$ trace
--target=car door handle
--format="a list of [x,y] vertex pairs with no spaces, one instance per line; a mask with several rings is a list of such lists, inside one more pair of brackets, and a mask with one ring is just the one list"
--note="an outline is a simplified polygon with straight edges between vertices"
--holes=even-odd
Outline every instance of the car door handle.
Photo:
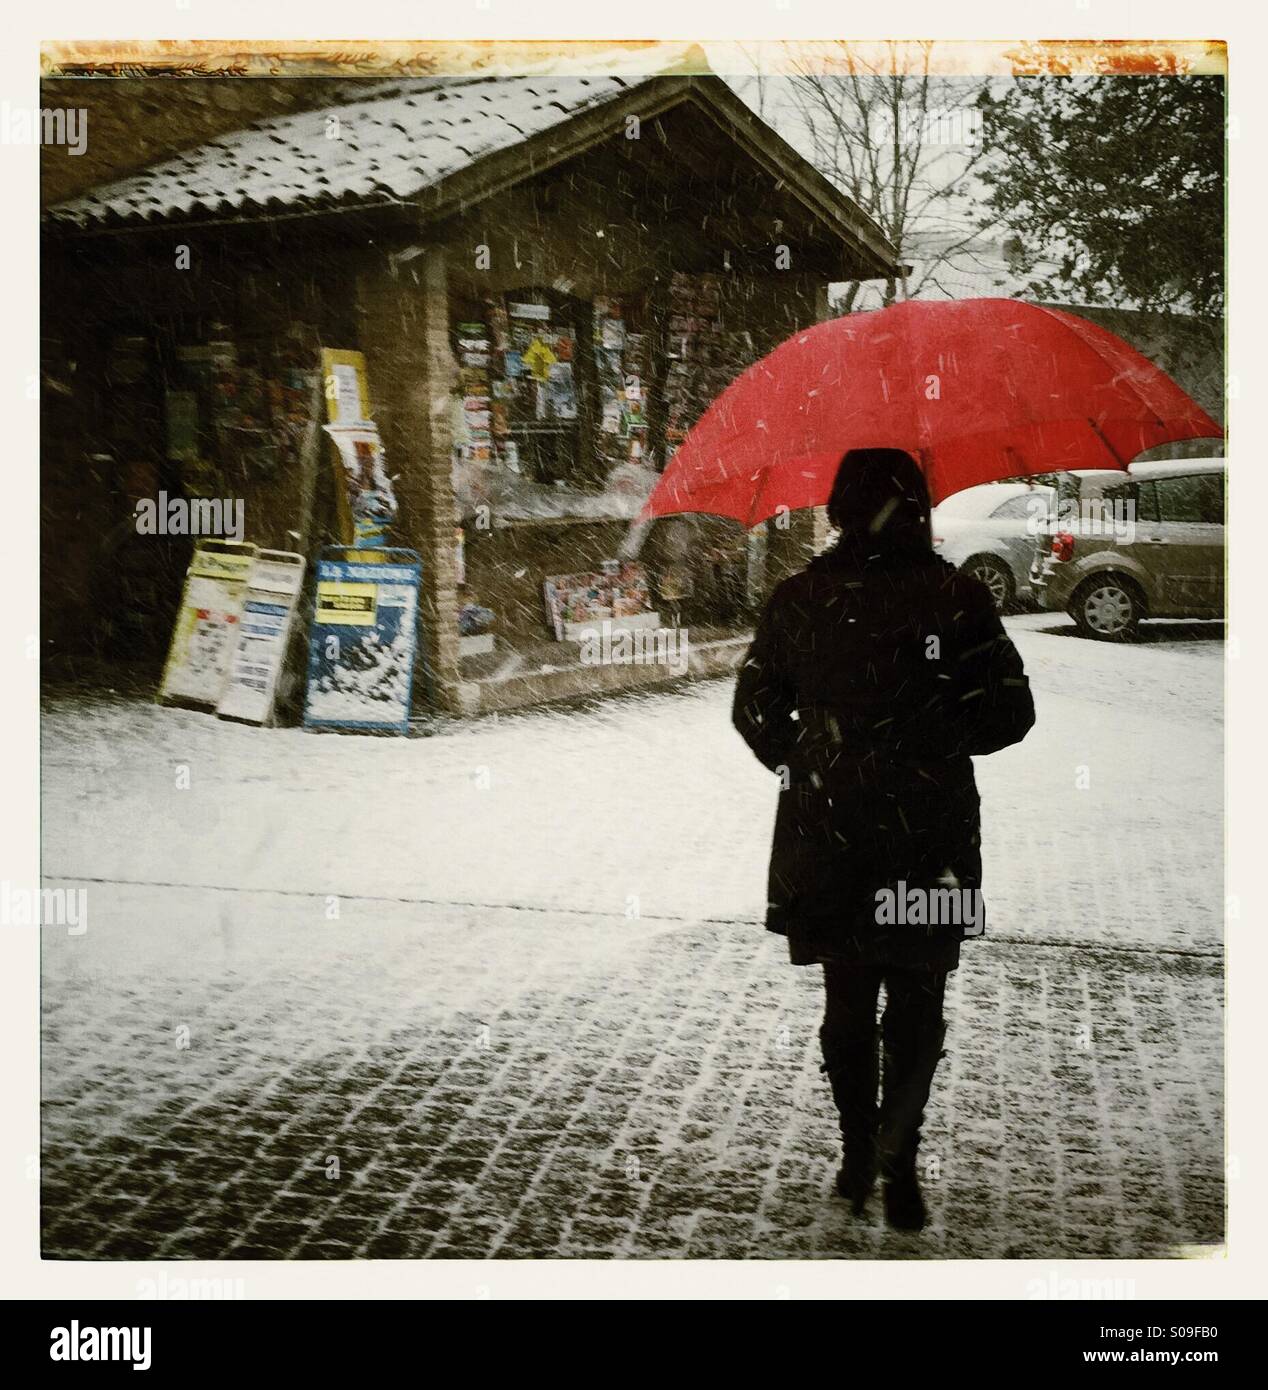
[[1148,537],[1148,544],[1159,545],[1164,545],[1169,542],[1164,537]]

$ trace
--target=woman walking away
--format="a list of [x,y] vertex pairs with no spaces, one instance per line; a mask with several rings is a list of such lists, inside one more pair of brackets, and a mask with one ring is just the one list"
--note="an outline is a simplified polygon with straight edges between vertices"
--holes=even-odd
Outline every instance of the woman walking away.
[[[860,1214],[880,1169],[888,1221],[896,1229],[919,1230],[926,1217],[915,1168],[920,1127],[945,1036],[942,1013],[946,977],[959,963],[960,941],[982,932],[979,800],[970,759],[1021,741],[1035,720],[1028,680],[986,588],[933,554],[927,485],[913,458],[902,450],[853,450],[843,458],[828,505],[828,518],[841,534],[835,547],[774,590],[737,681],[733,722],[759,760],[781,778],[769,877],[767,928],[787,937],[794,965],[823,965],[827,1007],[820,1033],[824,1065],[840,1117],[844,1153],[836,1189]],[[878,1059],[877,1004],[882,983],[886,994]]]

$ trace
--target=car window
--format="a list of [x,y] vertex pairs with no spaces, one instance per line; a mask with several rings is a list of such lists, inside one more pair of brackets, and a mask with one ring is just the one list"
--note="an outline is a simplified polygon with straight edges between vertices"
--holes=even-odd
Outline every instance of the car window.
[[1223,487],[1222,476],[1217,474],[1200,474],[1159,479],[1155,482],[1160,519],[1167,522],[1194,523],[1223,521]]
[[1113,524],[1115,520],[1133,514],[1128,504],[1134,505],[1136,500],[1136,489],[1134,483],[1122,483],[1104,487],[1100,494],[1080,499],[1080,514],[1091,520],[1097,520]]
[[992,518],[1015,519],[1025,519],[1034,514],[1045,515],[1048,509],[1047,499],[1040,492],[1017,495],[1007,500],[993,510],[991,514]]
[[1159,522],[1159,514],[1156,490],[1154,482],[1146,481],[1139,484],[1137,490],[1137,519],[1146,522]]
[[1205,522],[1223,524],[1225,519],[1225,475],[1221,473],[1207,473],[1199,476],[1198,480],[1201,485],[1200,500],[1202,515],[1201,519]]

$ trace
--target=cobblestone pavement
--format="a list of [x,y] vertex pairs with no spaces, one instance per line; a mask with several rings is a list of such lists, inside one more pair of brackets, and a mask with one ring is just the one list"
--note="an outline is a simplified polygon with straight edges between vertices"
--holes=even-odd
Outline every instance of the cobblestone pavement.
[[[290,897],[99,889],[88,934],[46,937],[44,1254],[96,1258],[435,1256],[948,1257],[1164,1255],[1171,1247],[1222,1239],[1220,974],[1212,958],[974,942],[952,984],[950,1042],[928,1121],[923,1155],[934,1218],[920,1238],[888,1234],[876,1213],[859,1223],[827,1194],[835,1153],[831,1102],[816,1070],[817,972],[787,968],[778,942],[750,924],[675,924],[671,930],[590,917],[522,921],[526,913],[450,912],[344,901],[338,922],[317,921],[311,904]],[[157,915],[162,947],[135,942],[139,914]]]
[[[772,793],[760,776],[683,821],[664,811],[664,787],[646,767],[620,782],[625,817],[661,812],[660,860],[695,854],[744,865],[740,888],[718,877],[720,909],[706,913],[693,875],[667,885],[642,863],[580,862],[565,835],[552,866],[512,873],[507,815],[517,808],[532,855],[540,851],[535,813],[556,819],[569,801],[583,851],[618,790],[589,752],[648,745],[647,722],[685,730],[662,779],[725,737],[724,686],[568,716],[531,716],[406,744],[227,728],[200,717],[109,702],[51,709],[46,724],[46,872],[90,895],[87,932],[43,931],[43,1253],[50,1258],[648,1257],[877,1258],[1162,1256],[1224,1240],[1218,732],[1210,720],[1148,722],[1164,676],[1193,704],[1220,675],[1208,654],[1135,653],[1142,700],[1120,708],[1056,688],[1073,680],[1059,654],[1039,712],[1049,734],[981,767],[988,806],[1061,805],[1050,826],[1010,841],[1016,866],[992,894],[991,935],[967,946],[949,992],[950,1034],[921,1149],[932,1224],[918,1237],[886,1231],[876,1197],[861,1221],[829,1194],[836,1149],[830,1097],[817,1069],[818,971],[794,970],[756,920]],[[457,849],[402,863],[403,830],[378,793],[421,783],[419,843],[448,815],[461,828]],[[1120,882],[1123,875],[1172,874],[1187,839],[1181,912]],[[1065,793],[1075,753],[1052,730],[1076,725],[1095,789],[1080,800]],[[514,798],[477,801],[471,767],[489,767]],[[384,834],[330,803],[361,790]],[[485,873],[463,847],[480,807],[486,819]],[[194,798],[164,791],[179,760],[194,768]],[[1124,824],[1158,828],[1155,848],[1110,836]],[[1150,746],[1147,798],[1122,783]],[[514,908],[499,902],[518,881],[530,881]],[[556,784],[533,770],[554,757]],[[468,892],[453,894],[456,857]]]

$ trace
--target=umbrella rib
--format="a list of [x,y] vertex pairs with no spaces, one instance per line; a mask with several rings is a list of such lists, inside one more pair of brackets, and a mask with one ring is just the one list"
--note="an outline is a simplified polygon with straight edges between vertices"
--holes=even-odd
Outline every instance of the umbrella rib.
[[[1111,360],[1096,342],[1089,339],[1081,329],[1081,325],[1086,322],[1076,315],[1055,311],[1046,306],[1038,306],[1051,317],[1057,318],[1078,341],[1090,351],[1099,362],[1115,370],[1115,380],[1125,384],[1142,406],[1153,419],[1154,424],[1164,432],[1168,430],[1167,422],[1160,417],[1152,402],[1148,399],[1130,372]],[[1135,351],[1128,342],[1121,345]],[[1157,367],[1144,358],[1148,365]],[[1100,435],[1100,430],[1091,422]],[[1118,457],[1117,451],[1110,449]]]
[[1088,415],[1087,419],[1090,426],[1110,454],[1123,470],[1128,467],[1130,460],[1125,460],[1101,429],[1093,417]]

